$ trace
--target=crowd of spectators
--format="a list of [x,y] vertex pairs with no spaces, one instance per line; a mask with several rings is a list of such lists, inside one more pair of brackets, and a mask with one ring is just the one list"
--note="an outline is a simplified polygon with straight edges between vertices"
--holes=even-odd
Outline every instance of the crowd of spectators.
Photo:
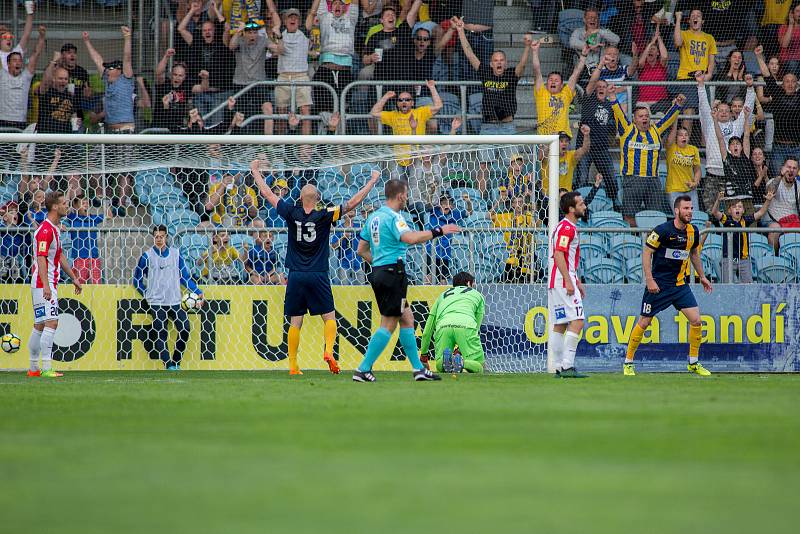
[[[153,128],[174,133],[247,134],[376,133],[414,135],[442,133],[515,134],[519,130],[560,136],[559,187],[563,192],[594,185],[596,174],[602,175],[600,189],[632,227],[640,210],[670,212],[671,198],[689,193],[698,212],[721,213],[719,203],[740,203],[751,223],[774,227],[800,227],[800,201],[796,181],[800,142],[800,27],[800,4],[784,0],[725,2],[678,0],[670,5],[648,0],[530,0],[535,31],[511,39],[523,47],[515,65],[494,41],[494,2],[439,0],[174,0],[164,2],[176,19],[174,47],[164,51],[151,80],[133,72],[131,29],[121,26],[122,57],[107,58],[85,31],[79,44],[92,61],[97,81],[77,62],[78,46],[63,42],[37,80],[48,31],[39,25],[35,48],[30,51],[36,13],[27,14],[20,39],[0,26],[0,127],[47,133],[100,132],[122,135]],[[437,221],[458,222],[480,212],[497,228],[534,227],[546,225],[548,172],[546,151],[504,159],[497,151],[481,149],[472,162],[442,155],[410,157],[410,147],[400,146],[384,174],[409,181],[409,221],[420,228]],[[279,227],[284,223],[256,194],[247,172],[211,172],[199,180],[197,170],[171,170],[204,225],[253,227],[253,248],[231,250],[227,233],[219,232],[200,266],[207,278],[221,280],[235,276],[251,283],[280,283],[283,279],[272,260],[272,233],[257,229]],[[83,191],[77,178],[42,175],[22,179],[19,196],[3,209],[3,225],[36,224],[38,198],[49,188],[70,189],[79,228],[101,223],[102,198],[114,198],[111,215],[123,214],[136,201],[129,174],[114,174],[108,191],[97,191],[96,177],[87,178]],[[375,98],[373,88],[352,91],[347,110],[372,117],[349,121],[344,132],[330,92],[320,87],[258,84],[270,81],[303,83],[311,80],[329,85],[338,98],[353,80],[385,81],[382,94]],[[531,256],[529,243],[509,230],[506,280],[522,280],[532,268],[519,258]],[[274,192],[290,199],[304,183],[318,183],[315,172],[275,171],[269,179]],[[67,146],[41,145],[23,155],[23,161],[57,169],[59,159],[75,157]],[[480,113],[480,121],[451,120],[459,106],[458,89],[441,82],[476,80],[481,85],[469,88],[470,113]],[[451,244],[443,239],[430,254],[432,276],[447,277]],[[341,266],[360,266],[350,235],[342,234],[333,244]],[[562,34],[561,70],[543,70],[549,34]],[[521,128],[517,103],[519,91],[531,91],[537,119]],[[351,169],[345,165],[336,171],[342,191],[350,188]],[[115,144],[111,158],[134,158],[131,147]],[[80,253],[95,261],[96,246],[88,243]],[[531,63],[532,87],[519,86]],[[92,281],[97,264],[86,261],[86,279]],[[299,152],[309,164],[314,156],[310,150]],[[15,236],[2,250],[18,246]],[[655,85],[626,86],[631,80]],[[769,238],[778,247],[778,231]],[[454,189],[475,191],[463,196]]]

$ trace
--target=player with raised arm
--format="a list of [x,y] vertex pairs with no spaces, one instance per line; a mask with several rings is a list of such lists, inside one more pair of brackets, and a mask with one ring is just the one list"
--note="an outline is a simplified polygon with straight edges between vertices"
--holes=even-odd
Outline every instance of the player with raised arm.
[[34,326],[29,340],[30,366],[27,375],[31,377],[43,377],[52,378],[64,376],[51,368],[53,340],[58,325],[59,309],[57,293],[60,269],[64,270],[73,282],[76,294],[80,294],[82,287],[62,250],[59,226],[62,217],[67,216],[68,204],[64,194],[59,191],[49,191],[45,197],[45,207],[47,216],[34,233],[33,248],[34,259],[32,269],[31,287],[34,316]]
[[693,211],[692,199],[687,195],[676,197],[674,204],[675,218],[655,227],[647,238],[642,257],[642,268],[646,284],[642,302],[641,314],[631,334],[623,367],[624,376],[635,376],[633,360],[635,353],[654,316],[672,305],[689,320],[689,342],[688,371],[702,376],[708,376],[712,374],[698,362],[699,349],[701,342],[701,318],[698,305],[687,281],[692,263],[706,292],[712,292],[712,285],[705,275],[700,257],[700,236],[698,228],[691,223]]
[[[480,327],[484,318],[485,302],[483,295],[474,288],[475,278],[470,273],[460,272],[453,277],[453,287],[442,293],[432,307],[424,328],[420,353],[424,355],[428,353],[431,337],[434,337],[436,370],[441,372],[458,373],[465,369],[470,373],[482,373],[485,357],[480,338]],[[453,353],[457,345],[460,355]]]
[[549,259],[549,283],[548,287],[550,307],[551,340],[550,345],[556,370],[555,377],[566,378],[583,378],[587,376],[576,371],[574,364],[576,352],[584,322],[584,305],[585,289],[577,275],[580,253],[577,222],[586,214],[587,206],[579,192],[567,192],[560,198],[560,207],[565,216],[557,225],[551,241],[552,254]]
[[381,325],[371,338],[363,360],[352,377],[355,382],[375,382],[376,378],[372,372],[374,363],[386,347],[395,329],[400,324],[399,340],[412,366],[414,381],[442,380],[439,376],[427,369],[420,360],[416,339],[413,314],[407,303],[408,282],[405,269],[406,251],[409,245],[420,244],[442,236],[460,232],[459,226],[450,224],[423,231],[412,231],[400,212],[408,203],[408,182],[392,178],[385,185],[385,204],[369,216],[361,232],[357,253],[372,267],[368,279],[373,289],[381,316]]
[[308,312],[312,315],[321,315],[324,322],[324,360],[333,374],[339,374],[340,368],[333,354],[337,331],[334,302],[329,274],[330,233],[332,227],[344,214],[353,210],[360,204],[381,176],[380,171],[374,170],[368,183],[343,205],[325,208],[321,203],[321,195],[315,186],[308,184],[300,190],[300,205],[292,205],[276,195],[262,177],[260,160],[254,160],[250,167],[255,182],[261,194],[287,223],[289,237],[286,258],[286,266],[289,270],[284,307],[285,315],[291,318],[288,336],[288,356],[291,376],[303,374],[296,361],[304,315]]

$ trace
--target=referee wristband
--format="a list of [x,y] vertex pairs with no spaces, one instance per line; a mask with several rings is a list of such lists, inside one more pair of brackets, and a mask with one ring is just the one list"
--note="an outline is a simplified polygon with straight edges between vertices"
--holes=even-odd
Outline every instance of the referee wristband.
[[433,238],[434,239],[440,237],[443,235],[443,231],[441,227],[436,227],[432,229],[431,230]]

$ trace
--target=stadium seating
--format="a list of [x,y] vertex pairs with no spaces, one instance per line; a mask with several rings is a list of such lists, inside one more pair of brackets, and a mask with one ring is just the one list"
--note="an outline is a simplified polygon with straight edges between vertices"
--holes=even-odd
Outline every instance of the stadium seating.
[[584,233],[580,235],[580,242],[581,258],[586,257],[598,258],[601,257],[606,257],[608,253],[608,246],[605,237],[601,234],[594,234]]
[[624,275],[622,265],[618,259],[602,258],[587,258],[583,274],[584,279],[587,283],[604,284],[616,284],[624,282]]
[[766,258],[757,258],[756,262],[758,266],[758,281],[765,283],[793,283],[796,279],[796,270],[791,260],[781,257],[768,257]]
[[626,262],[631,259],[641,259],[643,248],[643,243],[639,237],[629,234],[618,234],[611,237],[609,253],[611,257]]
[[665,222],[669,217],[663,212],[652,210],[644,210],[637,213],[635,217],[637,227],[649,230]]
[[641,259],[637,257],[638,258],[631,258],[626,261],[625,268],[625,274],[626,278],[629,283],[643,283],[643,279],[642,264]]
[[249,249],[254,247],[254,238],[250,235],[246,233],[231,233],[230,238],[230,245],[238,249],[238,250],[242,250],[246,245]]
[[605,228],[610,228],[614,227],[625,228],[629,227],[628,223],[623,220],[621,213],[609,210],[603,210],[599,211],[593,211],[590,213],[589,222],[592,227]]

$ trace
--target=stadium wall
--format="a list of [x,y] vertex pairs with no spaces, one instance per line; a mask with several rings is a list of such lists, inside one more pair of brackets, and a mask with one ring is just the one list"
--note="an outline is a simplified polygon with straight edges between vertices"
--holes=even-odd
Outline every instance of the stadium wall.
[[[711,295],[694,290],[703,314],[703,342],[701,357],[713,371],[758,372],[800,371],[800,335],[795,314],[800,304],[798,285],[748,285],[717,285]],[[191,317],[192,332],[182,367],[186,369],[286,369],[286,325],[282,310],[285,288],[277,286],[204,286],[208,306]],[[146,305],[129,285],[86,286],[82,295],[75,296],[71,286],[62,286],[60,294],[61,317],[54,354],[59,370],[156,370],[162,368],[153,350]],[[480,287],[488,303],[482,334],[489,366],[495,370],[520,368],[514,362],[547,341],[546,303],[536,303],[542,287],[513,285],[513,298],[509,298],[509,285],[489,285]],[[642,287],[634,285],[588,285],[584,337],[578,348],[577,367],[589,371],[619,371],[624,349],[640,308]],[[345,368],[354,368],[380,318],[368,286],[334,287],[340,331],[336,352]],[[643,371],[682,371],[687,351],[688,325],[681,315],[665,310],[654,323],[636,357]],[[17,333],[25,344],[33,322],[28,285],[0,285],[0,331]],[[322,348],[321,320],[313,318],[306,322],[300,350],[300,364],[306,368],[320,368]],[[420,333],[429,309],[444,287],[423,286],[410,288],[410,297]],[[408,366],[393,339],[376,368],[382,370],[408,370]],[[0,369],[21,369],[27,366],[28,353],[25,347],[17,353],[0,355]]]

